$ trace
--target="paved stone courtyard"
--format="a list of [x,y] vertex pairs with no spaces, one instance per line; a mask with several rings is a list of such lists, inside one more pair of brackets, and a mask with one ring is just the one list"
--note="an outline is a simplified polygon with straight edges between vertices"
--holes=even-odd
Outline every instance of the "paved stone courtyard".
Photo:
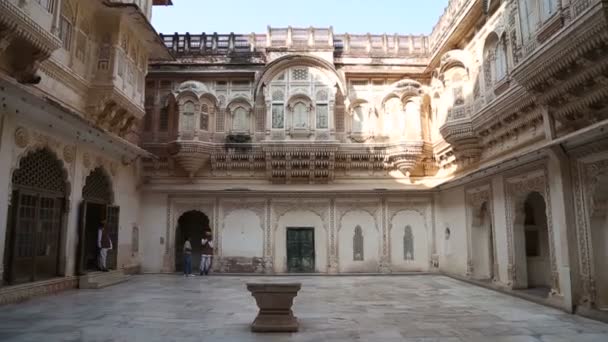
[[[129,282],[101,290],[73,290],[54,296],[35,299],[18,305],[11,305],[0,308],[0,341],[236,341],[498,341],[520,342],[527,341],[578,341],[608,341],[608,325],[470,285],[446,277],[429,275],[411,276],[313,277],[235,277],[223,276],[186,278],[175,275],[144,275],[135,277]],[[294,310],[301,323],[301,332],[294,334],[254,334],[249,332],[249,325],[256,315],[257,309],[253,297],[245,290],[245,283],[254,281],[303,282],[303,288],[295,301]]]

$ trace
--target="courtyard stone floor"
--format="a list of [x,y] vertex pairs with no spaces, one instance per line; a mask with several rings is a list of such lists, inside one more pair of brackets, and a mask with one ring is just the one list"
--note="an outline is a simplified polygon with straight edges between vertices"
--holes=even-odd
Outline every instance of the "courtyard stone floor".
[[[554,342],[571,341],[608,341],[608,325],[464,283],[444,276],[428,275],[404,276],[362,276],[242,277],[220,276],[184,278],[178,275],[142,275],[133,277],[129,282],[99,290],[73,290],[52,296],[34,299],[24,303],[0,307],[0,341],[200,341],[204,342],[223,341],[491,341],[501,342],[548,341]],[[253,298],[244,286],[248,282],[295,282],[302,282],[302,289],[295,300],[294,311],[300,322],[300,332],[291,334],[254,334],[249,331],[249,325],[257,315],[257,307]]]

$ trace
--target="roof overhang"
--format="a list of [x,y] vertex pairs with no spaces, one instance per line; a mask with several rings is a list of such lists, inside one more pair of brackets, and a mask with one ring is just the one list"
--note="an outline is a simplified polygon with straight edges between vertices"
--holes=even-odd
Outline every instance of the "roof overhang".
[[24,87],[11,80],[0,78],[0,103],[5,113],[12,113],[32,123],[33,126],[47,129],[51,128],[57,135],[106,152],[118,158],[129,161],[141,157],[156,158],[152,154],[132,143],[110,132],[104,130],[87,120],[74,110],[52,98],[43,92],[33,87]]
[[171,6],[173,5],[172,0],[153,0],[153,5],[156,6]]
[[137,5],[128,3],[116,3],[105,0],[102,3],[111,11],[116,11],[118,15],[123,15],[137,27],[138,31],[142,34],[141,38],[145,41],[149,55],[149,60],[168,61],[173,61],[175,59],[158,34],[148,19]]

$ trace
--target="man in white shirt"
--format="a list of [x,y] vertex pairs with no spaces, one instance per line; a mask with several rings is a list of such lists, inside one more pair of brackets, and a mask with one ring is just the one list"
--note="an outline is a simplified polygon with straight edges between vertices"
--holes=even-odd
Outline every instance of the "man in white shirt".
[[208,275],[211,267],[211,263],[213,254],[213,243],[212,239],[211,232],[207,231],[201,241],[202,246],[202,250],[200,270],[200,275]]
[[188,237],[186,237],[183,249],[184,259],[184,276],[188,277],[189,276],[193,276],[192,271],[192,247]]
[[105,228],[106,224],[106,220],[103,220],[100,226],[98,231],[97,242],[97,246],[99,249],[99,269],[104,272],[108,272],[107,266],[106,264],[108,251],[113,249],[113,245],[110,237],[107,233]]

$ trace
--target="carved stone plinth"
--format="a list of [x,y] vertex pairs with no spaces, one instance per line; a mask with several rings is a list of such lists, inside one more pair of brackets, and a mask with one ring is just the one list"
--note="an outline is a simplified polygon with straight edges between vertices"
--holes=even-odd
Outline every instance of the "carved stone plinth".
[[291,308],[293,304],[293,299],[297,294],[301,287],[301,283],[274,284],[249,283],[246,287],[253,295],[260,310],[256,318],[250,327],[253,332],[297,332],[299,327],[297,319],[293,314]]

